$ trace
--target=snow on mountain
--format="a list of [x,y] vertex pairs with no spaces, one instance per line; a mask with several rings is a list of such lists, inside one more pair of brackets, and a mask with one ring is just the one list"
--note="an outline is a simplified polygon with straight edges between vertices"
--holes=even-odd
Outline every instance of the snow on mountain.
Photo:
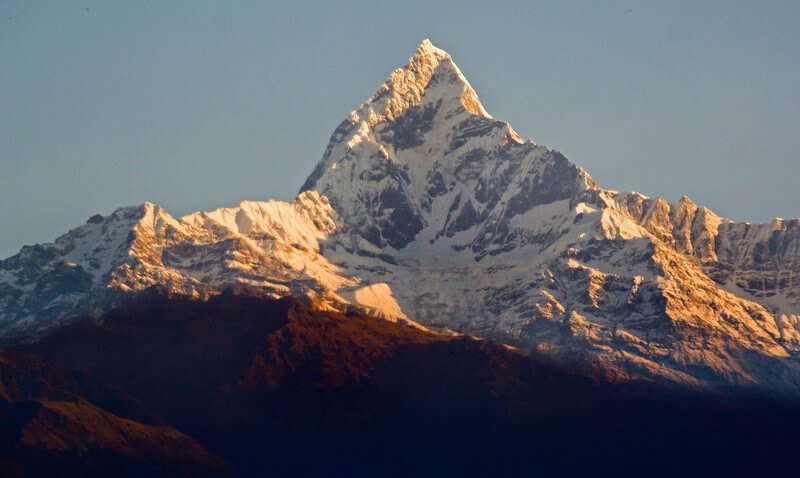
[[320,161],[293,202],[242,202],[239,206],[175,219],[153,204],[121,209],[106,217],[97,216],[50,244],[28,247],[0,264],[0,334],[40,333],[83,312],[104,310],[127,294],[155,285],[202,299],[235,285],[257,288],[272,296],[299,295],[322,307],[359,307],[393,320],[407,320],[504,341],[522,349],[533,348],[570,360],[590,355],[625,376],[660,377],[692,384],[753,385],[800,391],[800,266],[800,220],[777,221],[770,225],[750,225],[727,220],[685,198],[675,204],[634,194],[604,190],[559,152],[522,139],[508,123],[492,119],[450,55],[424,40],[405,67],[394,71],[374,96],[354,111],[337,127]]
[[343,233],[328,240],[325,256],[369,281],[388,282],[404,313],[420,322],[569,356],[587,351],[631,374],[660,374],[677,380],[748,384],[797,383],[798,367],[793,357],[799,349],[797,286],[792,284],[798,234],[793,227],[748,226],[731,223],[685,199],[674,205],[634,193],[622,194],[601,189],[585,172],[556,151],[522,140],[508,124],[491,118],[450,56],[425,40],[403,69],[395,71],[377,93],[342,122],[303,190],[316,190],[327,197],[341,218]]
[[[24,247],[19,254],[0,262],[0,305],[3,335],[39,333],[85,313],[99,313],[112,306],[128,293],[141,291],[156,285],[165,287],[172,293],[205,299],[229,287],[242,286],[256,288],[273,297],[290,295],[308,298],[319,306],[341,307],[349,303],[370,310],[375,309],[375,298],[359,290],[366,287],[377,287],[387,301],[392,294],[374,284],[365,285],[356,277],[350,276],[320,255],[320,244],[336,227],[328,200],[314,192],[300,194],[293,202],[242,202],[237,207],[194,213],[177,220],[153,203],[119,209],[108,217],[94,216],[85,224],[58,238],[55,243]],[[386,317],[406,319],[395,304]],[[340,289],[353,295],[349,302],[333,292]]]

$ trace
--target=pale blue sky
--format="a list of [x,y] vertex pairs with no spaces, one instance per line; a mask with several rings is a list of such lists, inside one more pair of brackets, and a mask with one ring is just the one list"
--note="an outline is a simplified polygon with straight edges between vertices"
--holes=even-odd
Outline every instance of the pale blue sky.
[[375,91],[393,69],[402,65],[425,36],[451,53],[492,115],[510,122],[521,135],[558,149],[584,168],[604,187],[678,199],[683,193],[724,215],[759,222],[800,215],[800,7],[798,2],[371,2],[210,2],[0,1],[0,258],[13,254],[24,244],[49,241],[95,214],[150,200],[177,216],[195,210],[234,205],[241,199],[291,198],[320,157],[332,131],[347,114]]

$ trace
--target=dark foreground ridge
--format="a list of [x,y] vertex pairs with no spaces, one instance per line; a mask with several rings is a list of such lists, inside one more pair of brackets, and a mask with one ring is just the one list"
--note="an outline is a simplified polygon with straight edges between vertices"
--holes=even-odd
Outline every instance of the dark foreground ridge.
[[197,474],[198,469],[211,474],[250,474],[403,475],[413,472],[477,475],[511,471],[542,474],[591,472],[630,475],[646,472],[756,471],[762,474],[785,471],[797,465],[796,432],[800,427],[800,411],[796,403],[763,397],[710,395],[646,382],[617,383],[599,366],[568,370],[540,357],[524,357],[499,344],[470,338],[443,336],[364,315],[316,311],[292,299],[271,300],[231,292],[202,303],[150,293],[104,315],[102,323],[86,320],[59,330],[36,343],[19,347],[23,353],[39,355],[43,360],[7,350],[0,355],[0,394],[3,420],[2,451],[4,472],[48,473],[54,469],[41,466],[43,456],[60,471],[81,474]]
[[228,473],[229,466],[222,459],[207,452],[201,445],[149,410],[136,398],[84,373],[67,370],[33,356],[0,349],[0,476],[58,476],[90,473],[99,475],[118,474],[141,476],[163,473],[170,474],[187,473],[199,476],[214,476]]

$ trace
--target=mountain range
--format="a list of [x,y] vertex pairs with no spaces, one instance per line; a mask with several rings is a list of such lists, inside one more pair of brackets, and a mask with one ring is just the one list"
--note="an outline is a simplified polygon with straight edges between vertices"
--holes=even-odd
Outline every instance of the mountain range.
[[177,219],[153,203],[119,209],[109,216],[95,216],[50,244],[29,246],[0,263],[0,331],[5,340],[38,336],[89,312],[97,316],[129,295],[159,284],[175,294],[206,300],[231,286],[249,286],[271,297],[303,297],[322,309],[356,307],[392,319],[498,340],[523,350],[534,349],[569,358],[576,349],[591,353],[626,374],[697,384],[762,386],[796,390],[800,382],[797,354],[800,349],[800,220],[776,220],[771,224],[747,224],[724,219],[684,197],[678,202],[602,189],[581,169],[555,150],[522,139],[508,123],[492,119],[449,54],[425,40],[404,67],[394,71],[373,97],[350,114],[336,129],[323,156],[294,201],[243,202],[235,207],[195,213]]
[[[684,197],[678,202],[604,189],[560,152],[522,138],[508,123],[493,119],[449,54],[425,39],[404,67],[394,71],[376,93],[340,122],[321,158],[293,201],[243,201],[237,206],[175,218],[154,203],[118,209],[108,216],[97,215],[50,243],[28,246],[0,263],[0,339],[5,344],[69,368],[88,370],[127,396],[141,397],[154,411],[150,423],[177,423],[175,445],[193,450],[191,463],[210,463],[224,469],[218,456],[238,455],[223,443],[233,428],[252,438],[269,430],[300,440],[303,434],[252,404],[260,399],[284,408],[287,395],[307,404],[309,389],[340,390],[342,384],[370,382],[368,397],[387,401],[376,383],[398,392],[403,370],[438,370],[446,359],[479,382],[461,392],[479,401],[469,409],[473,415],[524,396],[520,423],[532,423],[530,410],[555,404],[574,412],[587,405],[535,394],[528,384],[550,378],[554,391],[565,392],[573,379],[582,384],[569,395],[606,396],[605,387],[653,386],[682,393],[718,394],[739,391],[797,398],[800,388],[800,220],[775,219],[771,224],[749,224],[726,219]],[[377,407],[372,415],[334,407],[337,425],[343,415],[374,418],[387,410]],[[232,316],[231,307],[252,319],[216,325],[210,316]],[[188,365],[196,363],[213,377],[195,377]],[[327,430],[316,417],[296,426]],[[478,428],[512,423],[495,416]],[[440,403],[423,413],[428,418],[447,409]],[[188,436],[199,437],[214,450],[207,453]],[[282,325],[258,322],[277,313]],[[260,431],[242,425],[250,420],[265,427]],[[237,463],[251,470],[255,465],[240,456]],[[219,352],[222,366],[205,363]],[[619,416],[605,409],[600,422]],[[286,416],[303,415],[294,408]],[[364,398],[363,407],[377,406]]]

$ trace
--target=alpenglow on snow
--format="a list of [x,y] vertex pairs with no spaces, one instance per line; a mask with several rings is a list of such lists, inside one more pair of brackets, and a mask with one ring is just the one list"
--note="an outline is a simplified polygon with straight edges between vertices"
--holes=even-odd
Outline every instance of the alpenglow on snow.
[[17,255],[0,262],[0,334],[7,340],[30,339],[85,315],[96,316],[129,296],[155,286],[202,301],[231,287],[246,287],[272,297],[302,296],[320,308],[360,308],[390,320],[484,337],[568,360],[588,357],[618,370],[620,379],[638,377],[695,385],[750,385],[798,390],[800,338],[800,220],[754,225],[727,220],[685,198],[673,204],[662,199],[602,189],[582,170],[557,151],[524,139],[507,123],[492,118],[449,54],[425,39],[404,67],[394,71],[373,97],[349,114],[335,130],[321,159],[293,201],[243,202],[236,206],[174,218],[154,204],[119,209],[108,217],[97,216],[49,244],[24,247]]

